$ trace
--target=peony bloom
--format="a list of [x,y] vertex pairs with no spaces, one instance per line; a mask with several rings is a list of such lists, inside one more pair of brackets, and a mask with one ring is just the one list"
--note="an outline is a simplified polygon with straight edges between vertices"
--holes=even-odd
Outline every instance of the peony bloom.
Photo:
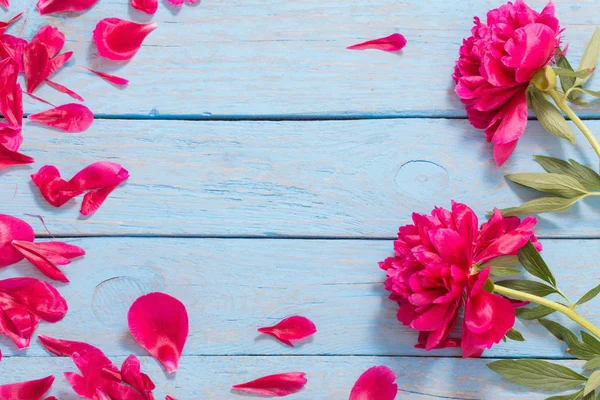
[[[500,340],[514,323],[515,315],[510,301],[499,295],[486,292],[482,289],[490,270],[479,272],[475,267],[501,256],[513,255],[530,240],[540,248],[532,230],[536,222],[535,218],[528,218],[522,221],[514,217],[504,217],[497,209],[492,218],[478,229],[478,219],[472,210],[464,204],[453,202],[451,211],[436,207],[430,215],[413,214],[413,224],[400,227],[397,239],[394,243],[395,255],[380,263],[380,267],[386,271],[385,287],[391,293],[390,298],[399,304],[398,319],[403,324],[420,331],[417,347],[431,349],[462,346],[465,357],[479,355],[484,348],[489,348]],[[466,319],[468,328],[474,327],[474,334],[488,333],[477,337],[466,336],[469,332],[463,331],[463,341],[448,337],[455,325],[459,311],[464,305],[473,319]],[[485,326],[477,330],[475,318],[487,318]]]
[[555,15],[555,8],[552,1],[539,13],[532,9],[522,0],[516,0],[514,4],[510,2],[498,8],[488,12],[486,23],[481,22],[479,18],[474,18],[475,26],[471,29],[472,36],[464,40],[460,50],[453,77],[456,83],[455,91],[465,105],[470,122],[475,128],[485,129],[486,139],[494,144],[494,158],[498,166],[502,165],[512,153],[527,124],[527,107],[526,92],[530,81],[535,73],[552,62],[560,43],[560,32],[559,22]]

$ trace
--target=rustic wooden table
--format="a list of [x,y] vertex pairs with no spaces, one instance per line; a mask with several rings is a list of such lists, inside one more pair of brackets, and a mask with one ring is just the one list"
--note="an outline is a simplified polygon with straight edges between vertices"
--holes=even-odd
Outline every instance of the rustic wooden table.
[[[346,399],[356,378],[371,365],[387,365],[397,373],[401,399],[542,399],[545,394],[512,385],[483,366],[494,358],[541,357],[580,367],[582,363],[565,356],[564,347],[535,323],[516,323],[527,342],[498,344],[481,359],[462,360],[454,349],[426,353],[413,347],[417,336],[395,320],[396,305],[386,299],[377,262],[390,254],[397,227],[408,222],[412,211],[427,212],[435,205],[448,207],[451,198],[468,203],[482,217],[494,206],[507,207],[534,195],[503,180],[504,173],[538,169],[530,157],[536,153],[577,158],[591,163],[595,159],[583,142],[576,148],[543,132],[536,122],[531,122],[512,159],[502,168],[496,168],[482,133],[471,128],[453,91],[452,70],[462,38],[469,34],[473,15],[484,16],[487,10],[499,6],[501,0],[302,0],[208,0],[176,10],[163,0],[153,19],[128,7],[128,0],[100,0],[93,9],[78,15],[39,16],[33,0],[14,0],[8,16],[24,9],[27,22],[11,29],[29,39],[44,23],[59,27],[67,36],[67,46],[76,56],[54,79],[81,94],[98,118],[86,133],[68,134],[25,123],[23,152],[36,158],[37,164],[0,171],[0,211],[25,219],[37,228],[40,237],[50,236],[33,214],[43,215],[52,234],[84,248],[88,255],[65,268],[71,283],[58,287],[71,306],[67,318],[56,324],[42,323],[36,333],[93,343],[118,362],[134,352],[157,385],[157,399],[168,393],[181,399],[236,399],[229,386],[271,373],[305,371],[310,383],[293,399]],[[539,230],[545,254],[564,290],[576,298],[598,282],[600,200],[584,202],[567,214],[540,216]],[[143,293],[156,290],[174,294],[187,305],[191,319],[190,334],[176,378],[164,376],[162,369],[129,336],[125,314],[132,301]],[[28,177],[43,164],[55,164],[68,176],[97,160],[112,160],[125,166],[132,175],[91,218],[80,218],[76,201],[57,210],[46,203]],[[61,372],[76,370],[70,359],[52,357],[34,340],[27,351],[19,351],[3,336],[0,343],[5,358],[0,363],[0,384],[57,374],[52,393],[64,400],[75,399]],[[96,22],[105,16],[159,23],[131,62],[117,63],[99,59],[90,40]],[[579,55],[600,19],[600,3],[596,0],[556,0],[570,54]],[[307,315],[319,326],[318,335],[295,349],[258,335],[255,329],[293,314]],[[409,43],[401,53],[346,51],[345,46],[396,32],[404,33]],[[78,67],[81,63],[131,79],[130,85],[121,91]],[[0,270],[0,278],[28,275],[46,279],[26,262]],[[594,131],[600,132],[600,105],[581,111]],[[44,86],[35,94],[61,105],[71,99]],[[581,309],[586,318],[600,324],[597,300]],[[26,98],[26,113],[46,108]],[[530,0],[531,5],[540,10],[546,1]]]

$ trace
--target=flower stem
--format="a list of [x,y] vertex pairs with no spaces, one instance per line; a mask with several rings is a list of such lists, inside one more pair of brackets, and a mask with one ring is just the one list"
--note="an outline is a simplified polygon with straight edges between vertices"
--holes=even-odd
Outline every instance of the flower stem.
[[600,144],[592,133],[587,127],[575,113],[567,104],[565,100],[557,93],[555,89],[551,89],[546,92],[552,97],[552,98],[558,107],[574,122],[584,135],[591,145],[594,150],[600,159]]
[[548,299],[527,293],[496,285],[493,292],[515,299],[529,301],[552,309],[561,313],[576,322],[598,338],[600,338],[600,329],[577,313],[575,310]]

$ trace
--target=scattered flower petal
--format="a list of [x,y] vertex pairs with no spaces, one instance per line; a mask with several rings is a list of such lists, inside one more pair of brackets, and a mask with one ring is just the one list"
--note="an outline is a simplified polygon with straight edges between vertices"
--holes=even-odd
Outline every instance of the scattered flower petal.
[[0,145],[0,170],[7,167],[15,165],[24,164],[29,164],[34,162],[34,159],[21,153],[9,150],[3,145]]
[[393,371],[387,367],[383,366],[375,366],[364,372],[357,380],[350,394],[349,400],[394,400],[398,391],[398,385],[395,383],[396,377]]
[[127,60],[132,58],[138,51],[147,35],[159,26],[155,23],[141,24],[116,18],[107,18],[99,21],[93,33],[93,39],[97,47],[99,56],[114,60]]
[[72,57],[73,53],[74,52],[65,52],[52,58],[51,62],[50,63],[50,69],[49,76],[51,75],[55,72],[61,67]]
[[273,396],[282,397],[299,392],[307,383],[306,374],[301,372],[292,372],[266,376],[246,383],[234,385],[233,384],[232,389],[264,396]]
[[76,11],[83,11],[88,9],[92,7],[98,0],[39,0],[37,3],[37,7],[41,15],[59,12]]
[[155,387],[155,385],[148,375],[142,372],[139,360],[135,355],[131,355],[123,362],[121,370],[122,381],[126,383],[135,389],[146,398],[150,398]]
[[68,132],[82,132],[88,129],[92,123],[94,118],[93,113],[84,105],[73,103],[69,103],[40,113],[29,115],[28,120],[62,130]]
[[69,182],[78,187],[85,190],[89,190],[84,197],[80,211],[82,215],[86,216],[92,214],[100,207],[111,192],[120,184],[129,178],[129,172],[119,164],[105,161],[93,163],[76,174]]
[[48,79],[46,79],[46,83],[50,86],[62,93],[68,94],[70,96],[78,100],[83,102],[84,100],[82,97],[75,92],[62,85],[52,81]]
[[22,137],[20,137],[20,133],[22,125],[23,110],[22,103],[22,91],[21,87],[17,82],[19,70],[16,62],[10,58],[0,61],[0,111],[12,128],[17,131],[18,137],[14,138],[17,142],[12,145],[2,141],[0,143],[4,143],[10,150],[17,151],[22,141]]
[[13,240],[11,243],[16,249],[22,253],[25,258],[35,266],[38,270],[51,279],[58,280],[65,283],[69,281],[57,266],[67,265],[71,263],[71,259],[85,255],[85,251],[77,246],[61,242],[46,242],[34,243],[30,241]]
[[21,240],[33,242],[35,238],[35,234],[33,229],[29,224],[22,220],[6,214],[0,214],[0,232],[3,232],[0,236],[0,267],[5,267],[16,263],[23,260],[24,256],[10,244],[12,240]]
[[119,85],[123,86],[128,84],[130,80],[113,75],[98,71],[91,69],[87,67],[83,67],[85,68],[91,72],[101,77],[112,84]]
[[32,41],[25,47],[23,55],[23,65],[25,73],[26,84],[27,92],[33,93],[38,86],[50,75],[51,69],[51,61],[48,48],[42,43],[38,41]]
[[347,49],[358,50],[373,49],[385,51],[390,52],[395,52],[400,50],[404,48],[407,42],[404,36],[398,33],[393,34],[382,38],[371,40],[357,44],[347,47]]
[[39,42],[45,45],[48,49],[48,53],[50,58],[51,58],[58,54],[64,45],[65,41],[65,36],[58,28],[47,25],[40,28],[36,34],[32,39],[31,42]]
[[184,4],[184,0],[168,0],[171,4],[176,6],[180,6]]
[[23,56],[24,50],[28,43],[27,40],[10,35],[6,34],[0,36],[0,55],[2,59],[8,57],[14,60],[17,64],[19,72],[24,72],[23,61]]
[[60,173],[56,167],[48,165],[42,167],[39,171],[31,176],[34,183],[40,190],[40,193],[52,206],[59,207],[63,205],[71,199],[82,194],[84,190],[77,186],[62,179]]
[[49,322],[56,322],[62,319],[66,315],[68,308],[66,301],[51,284],[33,278],[11,278],[0,281],[0,327],[0,332],[10,338],[16,345],[20,349],[28,347],[34,331],[41,320]]
[[167,395],[165,399],[166,400],[178,400],[174,397],[169,395]]
[[51,106],[53,107],[57,107],[54,104],[37,96],[30,93],[25,92],[25,94],[34,99],[41,102]]
[[163,293],[155,292],[140,297],[133,303],[128,313],[128,323],[131,334],[138,343],[163,364],[168,373],[173,373],[178,369],[178,365],[188,334],[188,315],[184,304],[172,296]]
[[158,0],[131,0],[131,6],[136,9],[151,15],[155,14],[158,8]]
[[0,385],[0,399],[5,400],[41,400],[43,396],[51,387],[54,381],[55,377],[52,375],[41,379],[4,385]]
[[[8,27],[18,20],[24,13],[25,12],[21,12],[6,22],[2,21],[0,21],[0,34],[4,33]],[[0,0],[0,5],[3,5],[8,8],[9,4],[8,0]]]
[[312,335],[317,331],[316,327],[312,321],[305,317],[301,316],[293,316],[284,319],[274,326],[264,327],[258,329],[259,332],[273,336],[286,345],[293,347],[291,340],[300,340]]

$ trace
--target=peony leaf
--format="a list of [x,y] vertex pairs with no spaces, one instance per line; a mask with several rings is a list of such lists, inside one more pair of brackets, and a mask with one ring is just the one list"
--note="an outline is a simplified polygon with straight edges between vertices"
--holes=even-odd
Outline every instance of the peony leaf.
[[565,342],[570,345],[570,344],[579,342],[577,336],[567,328],[560,324],[554,321],[541,318],[540,317],[539,321],[541,325],[545,327],[548,331],[558,339]]
[[586,363],[583,368],[587,370],[590,370],[600,368],[600,356],[596,357],[595,357],[588,361]]
[[506,216],[512,216],[522,214],[527,214],[549,212],[554,212],[565,211],[569,209],[578,201],[587,196],[583,195],[578,197],[569,199],[558,197],[544,197],[532,200],[524,203],[519,206],[502,209],[501,212]]
[[600,175],[590,168],[577,162],[573,159],[569,159],[569,163],[563,160],[557,158],[545,156],[535,155],[534,158],[547,172],[568,175],[576,179],[588,189],[591,190],[600,189]]
[[537,91],[528,91],[529,102],[540,123],[544,129],[554,136],[568,140],[574,144],[575,142],[575,137],[571,128],[561,113],[554,104],[553,104],[546,99],[541,92]]
[[590,290],[579,299],[576,303],[576,305],[580,305],[585,303],[591,300],[597,296],[600,292],[600,285],[597,286]]
[[587,378],[580,374],[564,366],[541,360],[527,359],[522,359],[518,360],[500,360],[489,363],[487,367],[513,382],[524,386],[549,390],[553,390],[564,389],[578,386],[586,382]]
[[585,331],[581,331],[581,334],[583,342],[584,343],[595,353],[600,355],[600,341]]
[[551,271],[531,241],[528,241],[523,247],[518,250],[518,257],[521,264],[529,273],[545,281],[555,287],[556,285],[556,281]]
[[517,275],[521,274],[521,270],[519,269],[508,267],[495,266],[491,266],[490,269],[490,275],[493,275],[499,277]]
[[[600,53],[600,28],[596,28],[594,33],[584,52],[579,65],[578,70],[592,69],[596,67]],[[577,78],[575,81],[575,86],[580,86],[584,84],[589,78],[589,76],[584,78]]]
[[557,292],[556,289],[545,284],[540,282],[527,280],[507,280],[495,282],[495,284],[501,286],[531,294],[537,296],[544,297]]
[[521,333],[517,330],[513,328],[506,333],[506,337],[514,341],[525,341],[525,340]]
[[586,78],[590,76],[594,71],[594,70],[595,69],[591,68],[580,70],[575,71],[571,69],[557,67],[553,67],[554,72],[558,75],[561,76],[571,77],[578,78]]
[[583,400],[587,400],[580,397],[584,391],[580,390],[582,391],[575,392],[567,395],[562,395],[552,396],[545,399],[546,400],[576,400],[578,399]]
[[[559,68],[570,71],[574,71],[568,60],[561,49],[557,50],[556,65]],[[575,85],[575,78],[570,77],[563,74],[560,78],[561,88],[565,93]],[[570,101],[575,100],[578,94],[576,93],[571,93],[568,98]]]
[[543,306],[534,306],[536,307],[519,308],[515,310],[516,316],[522,319],[527,320],[535,320],[546,316],[551,314],[556,310]]
[[587,383],[585,384],[584,391],[584,396],[586,396],[592,392],[597,388],[600,386],[600,370],[593,372],[588,379]]
[[519,173],[517,174],[507,174],[505,177],[515,183],[543,192],[566,198],[573,198],[588,194],[587,189],[576,179],[567,175],[554,173]]

